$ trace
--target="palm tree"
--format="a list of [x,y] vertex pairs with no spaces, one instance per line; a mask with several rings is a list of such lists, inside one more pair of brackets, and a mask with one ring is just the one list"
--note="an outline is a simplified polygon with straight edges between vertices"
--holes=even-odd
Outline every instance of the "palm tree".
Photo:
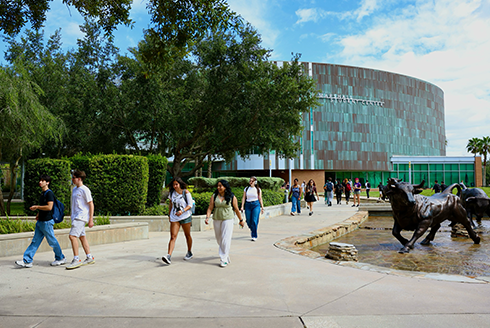
[[488,136],[481,138],[479,144],[480,148],[479,151],[482,156],[483,154],[483,163],[482,161],[483,169],[483,186],[486,186],[486,172],[487,160],[487,156],[490,151],[490,137]]
[[478,138],[471,138],[468,142],[466,148],[468,152],[474,154],[475,158],[479,151],[479,143],[480,139]]

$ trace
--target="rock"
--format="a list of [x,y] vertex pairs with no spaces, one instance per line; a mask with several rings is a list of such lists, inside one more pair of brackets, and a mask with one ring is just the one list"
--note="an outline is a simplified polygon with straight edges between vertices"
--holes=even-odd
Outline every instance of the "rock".
[[329,249],[324,257],[334,260],[339,261],[358,261],[358,252],[354,245],[336,242],[331,242],[329,245]]

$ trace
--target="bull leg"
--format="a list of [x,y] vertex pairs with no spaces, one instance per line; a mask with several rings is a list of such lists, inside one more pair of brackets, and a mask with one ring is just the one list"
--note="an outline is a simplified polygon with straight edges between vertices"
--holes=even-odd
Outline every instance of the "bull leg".
[[466,216],[461,213],[456,213],[458,214],[454,216],[454,221],[461,223],[464,226],[468,233],[470,237],[474,242],[474,244],[479,244],[480,242],[480,238],[475,232],[471,226],[470,222]]
[[476,226],[472,218],[473,217],[473,213],[472,213],[471,209],[468,209],[467,211],[467,215],[468,219],[471,224],[471,225],[474,229]]
[[426,237],[420,244],[423,245],[430,245],[431,241],[435,240],[434,239],[435,235],[441,226],[440,224],[437,224],[432,227],[431,228],[429,233]]
[[402,228],[400,227],[396,221],[395,222],[392,230],[392,234],[403,246],[409,241],[401,235]]
[[426,232],[429,227],[429,220],[426,220],[427,222],[424,221],[419,224],[419,226],[415,231],[412,237],[409,242],[405,244],[403,248],[401,248],[398,252],[403,254],[404,253],[408,253],[409,249],[413,249],[415,242]]

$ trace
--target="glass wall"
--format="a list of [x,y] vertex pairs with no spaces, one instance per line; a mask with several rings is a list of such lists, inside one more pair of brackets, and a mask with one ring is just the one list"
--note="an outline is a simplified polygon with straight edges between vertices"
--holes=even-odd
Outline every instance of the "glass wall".
[[[448,186],[454,183],[458,183],[463,181],[466,186],[471,187],[475,186],[475,164],[446,163],[438,163],[434,164],[412,164],[411,173],[411,180],[414,185],[425,181],[425,187],[432,188],[436,180],[440,183],[444,182]],[[405,181],[409,181],[409,164],[393,164],[393,173],[395,173],[397,178],[402,179]]]

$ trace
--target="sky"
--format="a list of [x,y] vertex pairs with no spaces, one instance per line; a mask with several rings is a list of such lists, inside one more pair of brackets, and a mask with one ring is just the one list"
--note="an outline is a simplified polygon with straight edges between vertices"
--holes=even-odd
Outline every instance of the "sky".
[[[411,76],[434,84],[444,90],[446,135],[447,141],[446,156],[472,155],[466,152],[466,144],[470,138],[490,136],[490,0],[261,0],[228,0],[229,7],[254,26],[261,36],[263,48],[272,49],[271,60],[291,60],[291,53],[300,53],[302,61],[365,67]],[[63,45],[67,48],[75,48],[77,38],[83,37],[78,26],[84,22],[75,9],[66,7],[60,0],[53,0],[44,27],[46,38],[61,27]],[[134,47],[143,36],[143,30],[150,23],[145,0],[134,0],[131,16],[135,23],[133,29],[121,26],[115,33],[115,43],[124,55],[129,47]],[[1,52],[6,51],[3,42],[0,47]]]

